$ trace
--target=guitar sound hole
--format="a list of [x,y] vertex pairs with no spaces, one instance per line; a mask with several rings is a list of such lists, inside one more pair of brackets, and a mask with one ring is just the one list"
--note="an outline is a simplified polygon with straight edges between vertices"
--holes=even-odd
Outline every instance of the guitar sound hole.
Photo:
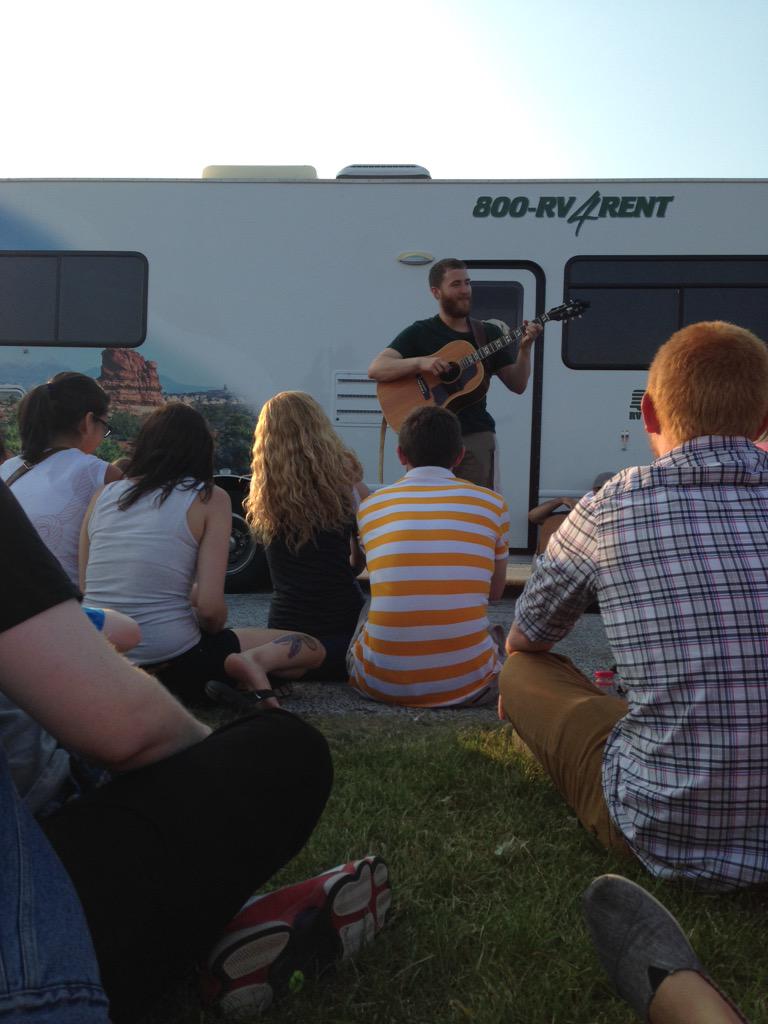
[[444,383],[449,384],[453,383],[458,380],[461,370],[458,363],[452,362],[449,367],[449,369],[440,374],[440,378]]

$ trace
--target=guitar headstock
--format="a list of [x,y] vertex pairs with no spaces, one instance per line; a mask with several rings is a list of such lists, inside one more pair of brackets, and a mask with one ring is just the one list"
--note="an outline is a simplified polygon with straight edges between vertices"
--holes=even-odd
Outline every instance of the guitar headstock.
[[549,320],[566,322],[582,316],[585,311],[590,307],[590,301],[571,299],[566,302],[550,310],[547,315]]

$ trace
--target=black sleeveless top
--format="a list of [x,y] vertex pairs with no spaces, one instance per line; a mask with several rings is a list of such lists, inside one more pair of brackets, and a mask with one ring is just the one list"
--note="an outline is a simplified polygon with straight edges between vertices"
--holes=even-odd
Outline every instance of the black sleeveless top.
[[353,632],[364,601],[364,597],[349,561],[352,524],[339,531],[321,531],[294,555],[280,538],[276,538],[265,549],[274,589],[268,620],[268,627],[301,631],[319,637]]

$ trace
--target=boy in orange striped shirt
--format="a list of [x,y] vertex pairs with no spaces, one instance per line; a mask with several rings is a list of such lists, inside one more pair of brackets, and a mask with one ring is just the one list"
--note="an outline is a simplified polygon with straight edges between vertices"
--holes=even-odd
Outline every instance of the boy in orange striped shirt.
[[408,471],[401,480],[378,490],[362,502],[358,515],[361,544],[366,549],[372,599],[366,623],[349,652],[350,684],[370,699],[416,707],[440,707],[478,703],[494,697],[501,660],[498,645],[488,630],[487,603],[501,598],[507,576],[509,518],[506,502],[495,492],[457,478],[453,473],[464,453],[458,418],[447,409],[427,405],[408,415],[399,434],[398,458]]

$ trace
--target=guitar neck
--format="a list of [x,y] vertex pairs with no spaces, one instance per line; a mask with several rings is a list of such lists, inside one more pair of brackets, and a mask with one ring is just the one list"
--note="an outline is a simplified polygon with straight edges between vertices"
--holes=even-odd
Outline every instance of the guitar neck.
[[[526,328],[521,326],[510,332],[503,330],[499,337],[493,341],[479,348],[474,352],[461,359],[458,364],[461,368],[467,368],[487,358],[522,338]],[[545,313],[534,318],[533,323],[537,323],[542,326],[550,319],[549,314]]]

